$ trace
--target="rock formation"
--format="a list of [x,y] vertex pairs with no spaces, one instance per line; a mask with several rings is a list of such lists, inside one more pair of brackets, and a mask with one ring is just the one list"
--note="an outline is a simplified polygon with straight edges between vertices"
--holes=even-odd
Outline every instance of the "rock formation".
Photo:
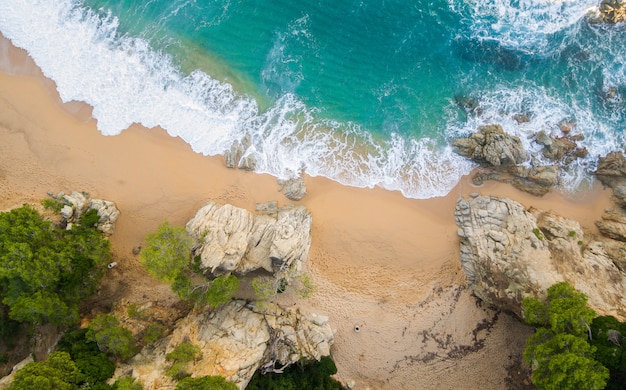
[[92,199],[88,193],[74,191],[68,195],[62,192],[56,195],[48,194],[54,199],[62,203],[61,214],[61,224],[66,225],[69,229],[76,222],[88,211],[92,209],[96,210],[98,215],[99,219],[95,226],[99,230],[105,234],[112,235],[115,229],[115,224],[120,214],[114,202],[100,199]]
[[253,151],[251,139],[249,134],[246,134],[242,140],[240,141],[235,140],[230,149],[224,152],[225,163],[228,168],[237,168],[251,171],[255,169],[257,161]]
[[[553,163],[546,165],[542,165],[535,159],[530,160],[519,138],[506,134],[500,125],[483,126],[467,138],[455,138],[451,143],[456,153],[480,163],[483,168],[474,175],[473,181],[476,185],[480,185],[486,180],[494,180],[510,184],[523,191],[539,196],[546,194],[558,184],[560,166],[566,166],[578,158],[585,158],[589,152],[584,148],[577,147],[576,141],[582,139],[582,134],[571,136],[569,134],[575,125],[573,122],[562,122],[559,126],[565,135],[561,137],[552,137],[541,131],[537,133],[534,140],[537,144],[542,146],[542,155]],[[526,123],[519,118],[518,123]]]
[[312,220],[310,212],[302,206],[277,208],[275,204],[260,205],[257,210],[265,210],[264,214],[255,215],[247,211],[227,204],[222,206],[210,201],[200,209],[186,225],[187,231],[197,242],[193,253],[200,256],[202,267],[215,274],[230,272],[246,273],[260,268],[273,272],[283,269],[290,269],[298,273],[307,257],[311,241],[310,233]]
[[617,241],[605,238],[587,237],[577,222],[546,212],[534,209],[526,210],[518,202],[493,196],[480,196],[473,199],[458,199],[455,215],[460,241],[460,260],[470,285],[476,296],[488,303],[521,316],[521,300],[528,295],[543,296],[549,286],[564,280],[589,296],[589,305],[600,314],[613,315],[622,320],[626,319],[626,279],[623,256],[626,252],[626,246]]
[[295,201],[299,201],[305,196],[307,192],[306,187],[304,183],[304,179],[302,175],[301,175],[296,178],[285,180],[279,180],[280,189],[288,199]]
[[622,22],[626,20],[626,1],[622,0],[602,0],[599,6],[598,11],[596,15],[591,16],[589,20],[594,23],[604,22],[613,24]]
[[457,138],[452,141],[452,145],[457,153],[464,156],[479,162],[486,162],[494,166],[508,166],[520,164],[529,158],[519,138],[506,134],[500,125],[490,125],[488,126],[481,126],[478,131],[466,138]]
[[215,311],[194,311],[177,323],[175,329],[171,335],[163,339],[154,346],[145,348],[125,365],[118,367],[115,377],[130,375],[142,381],[145,388],[174,388],[174,382],[164,374],[171,364],[166,359],[166,355],[182,342],[187,341],[200,347],[202,355],[200,359],[189,363],[188,371],[195,377],[210,375],[219,375],[236,384],[243,390],[256,370],[266,365],[274,367],[274,363],[283,366],[294,363],[302,359],[319,359],[330,354],[330,347],[333,342],[333,333],[325,317],[307,313],[295,308],[285,308],[269,303],[261,311],[253,304],[238,300],[230,303]]

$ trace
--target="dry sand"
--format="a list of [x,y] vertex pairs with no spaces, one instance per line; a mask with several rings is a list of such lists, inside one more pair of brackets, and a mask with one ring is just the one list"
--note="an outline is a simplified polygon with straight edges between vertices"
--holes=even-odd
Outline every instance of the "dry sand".
[[[310,299],[300,304],[328,317],[337,334],[332,351],[342,382],[355,381],[355,389],[489,389],[522,388],[523,372],[517,376],[521,350],[530,330],[509,316],[478,305],[468,290],[458,259],[458,242],[453,214],[455,200],[472,192],[508,196],[530,206],[553,211],[578,220],[589,230],[609,202],[609,192],[598,188],[574,200],[555,193],[539,199],[522,193],[506,185],[490,184],[476,189],[466,178],[446,197],[427,200],[404,199],[399,193],[382,190],[349,188],[322,178],[305,178],[309,194],[299,203],[307,207],[313,214],[312,245],[307,266],[318,289]],[[205,201],[212,200],[253,210],[255,203],[276,200],[280,205],[291,203],[279,191],[274,177],[225,168],[222,157],[207,157],[194,153],[182,140],[169,137],[163,130],[133,126],[116,137],[104,137],[98,132],[89,107],[78,103],[62,104],[51,81],[46,79],[25,53],[0,36],[0,210],[44,199],[47,191],[87,191],[94,197],[115,201],[122,213],[112,240],[113,255],[119,266],[108,273],[100,297],[103,302],[123,297],[137,303],[153,300],[167,303],[175,300],[167,287],[154,281],[142,270],[132,250],[165,219],[181,227]],[[281,299],[292,304],[288,295]]]

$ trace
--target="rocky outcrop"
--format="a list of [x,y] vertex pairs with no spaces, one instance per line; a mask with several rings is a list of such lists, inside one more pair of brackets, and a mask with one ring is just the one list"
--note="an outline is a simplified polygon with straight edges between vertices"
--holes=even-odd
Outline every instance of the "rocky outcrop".
[[478,131],[466,138],[457,138],[452,141],[452,145],[457,153],[461,155],[479,162],[486,162],[494,166],[508,166],[520,164],[529,158],[519,138],[506,134],[500,125],[495,125],[481,126]]
[[597,168],[595,172],[596,177],[605,185],[612,188],[615,188],[622,185],[626,185],[626,157],[620,152],[612,152],[599,159]]
[[624,272],[623,255],[626,251],[626,247],[617,241],[600,238],[587,237],[578,223],[547,212],[534,209],[528,210],[515,201],[492,196],[480,196],[473,199],[458,199],[455,215],[460,241],[460,260],[470,285],[477,297],[488,303],[521,316],[521,300],[527,296],[543,296],[549,286],[560,281],[566,281],[589,296],[589,305],[601,314],[610,314],[622,319],[626,319],[626,276]]
[[626,242],[626,210],[619,208],[610,208],[604,211],[601,221],[596,221],[596,225],[602,234],[603,235],[612,239]]
[[251,139],[249,134],[246,134],[242,140],[240,141],[235,140],[230,149],[224,152],[225,163],[228,168],[236,168],[253,171],[256,167],[257,161],[253,151]]
[[[458,154],[470,158],[482,166],[472,179],[475,185],[480,185],[486,180],[494,180],[510,184],[523,191],[539,196],[544,195],[553,189],[558,184],[560,167],[568,165],[577,159],[587,157],[588,151],[583,147],[578,147],[576,142],[582,139],[582,134],[569,135],[576,123],[563,121],[558,125],[565,136],[559,137],[552,137],[542,130],[535,135],[534,141],[542,147],[542,153],[545,158],[552,161],[548,164],[540,163],[537,158],[530,159],[524,149],[520,139],[505,133],[500,125],[481,126],[478,131],[466,138],[454,138],[451,143],[454,149]],[[519,123],[525,123],[529,121],[530,117],[518,115],[514,116]]]
[[78,222],[85,213],[92,209],[96,210],[99,218],[95,226],[99,230],[105,234],[112,235],[115,230],[115,224],[120,214],[114,202],[100,199],[92,199],[88,193],[74,191],[70,194],[65,194],[62,192],[56,195],[50,194],[51,198],[63,204],[60,212],[61,216],[61,224],[66,226],[67,228],[71,228],[72,224]]
[[307,192],[306,187],[304,183],[304,176],[297,176],[299,177],[286,180],[279,180],[280,189],[288,199],[295,201],[299,201],[305,196]]
[[600,22],[609,23],[613,24],[622,22],[626,20],[626,1],[622,0],[602,0],[598,9],[597,14],[590,17],[590,21],[596,23]]
[[213,202],[209,202],[201,208],[186,226],[187,232],[198,242],[193,253],[200,256],[202,267],[215,274],[230,272],[246,273],[260,268],[273,272],[283,269],[289,269],[298,272],[307,257],[311,241],[310,233],[312,221],[312,216],[308,210],[300,206],[296,207],[292,206],[277,208],[275,203],[258,207],[259,210],[265,210],[264,214],[254,215],[246,210],[229,205],[219,205]]
[[303,359],[319,359],[330,354],[330,347],[333,342],[333,332],[326,317],[308,313],[296,308],[285,308],[272,304],[266,304],[262,311],[253,304],[238,300],[230,303],[215,311],[202,310],[193,312],[178,322],[172,334],[162,340],[153,347],[146,347],[135,357],[116,371],[115,377],[130,375],[141,380],[145,388],[174,388],[174,383],[165,373],[172,364],[166,360],[166,355],[182,342],[187,341],[200,347],[202,357],[189,363],[188,370],[195,377],[210,375],[219,375],[236,384],[241,388],[245,388],[255,371],[265,366],[274,368],[274,364],[285,366]]

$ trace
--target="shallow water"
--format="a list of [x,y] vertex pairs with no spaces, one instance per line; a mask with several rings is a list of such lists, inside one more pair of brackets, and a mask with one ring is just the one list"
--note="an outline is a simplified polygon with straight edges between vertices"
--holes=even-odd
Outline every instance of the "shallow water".
[[[56,82],[62,99],[84,101],[94,107],[93,114],[103,135],[116,135],[135,122],[151,127],[158,125],[189,143],[195,151],[209,155],[221,154],[246,133],[251,135],[258,171],[284,178],[305,170],[309,175],[328,177],[344,184],[362,187],[380,186],[417,199],[445,195],[474,165],[451,152],[446,143],[451,137],[468,134],[483,124],[500,123],[506,131],[520,136],[530,151],[538,148],[528,137],[540,129],[556,135],[562,120],[576,121],[575,133],[582,132],[590,156],[562,175],[563,187],[574,190],[584,183],[598,156],[624,147],[626,105],[625,26],[590,25],[585,16],[598,2],[587,0],[510,0],[358,1],[163,0],[141,1],[63,0],[0,0],[0,31],[16,45],[27,50],[48,77]],[[459,106],[459,100],[480,105],[480,115],[471,115]],[[516,113],[530,116],[530,122],[519,124],[512,118]]]

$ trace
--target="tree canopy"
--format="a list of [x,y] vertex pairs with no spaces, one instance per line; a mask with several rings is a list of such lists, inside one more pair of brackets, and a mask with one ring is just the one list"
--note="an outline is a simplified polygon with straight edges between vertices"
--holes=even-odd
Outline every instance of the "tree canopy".
[[34,389],[43,390],[69,390],[78,389],[81,373],[67,352],[54,352],[45,361],[29,363],[15,374],[13,381],[7,390],[30,390]]
[[609,378],[609,370],[595,359],[596,347],[590,345],[587,339],[590,330],[590,326],[595,316],[595,312],[587,306],[587,296],[565,282],[552,285],[548,290],[546,301],[541,301],[536,298],[525,298],[522,304],[525,319],[530,325],[541,326],[536,333],[527,339],[524,359],[533,367],[532,380],[534,385],[539,389],[603,389],[606,385]]
[[2,302],[8,309],[8,317],[17,321],[38,324],[49,322],[56,325],[70,325],[78,319],[78,302],[95,292],[105,264],[110,260],[109,243],[96,228],[77,224],[70,230],[61,229],[43,218],[35,209],[27,204],[7,212],[0,213],[0,295]]
[[181,299],[213,307],[217,307],[227,302],[232,298],[239,287],[239,281],[236,276],[229,274],[222,275],[211,280],[200,274],[196,259],[192,261],[191,257],[193,240],[186,232],[184,228],[173,227],[166,221],[155,232],[146,236],[146,247],[142,250],[140,260],[144,267],[156,278],[170,284],[172,289]]
[[133,356],[136,352],[136,348],[133,336],[131,331],[120,326],[118,321],[114,316],[107,314],[101,314],[94,318],[89,325],[85,336],[87,340],[95,342],[101,351],[105,353],[119,358],[122,360],[126,360]]

